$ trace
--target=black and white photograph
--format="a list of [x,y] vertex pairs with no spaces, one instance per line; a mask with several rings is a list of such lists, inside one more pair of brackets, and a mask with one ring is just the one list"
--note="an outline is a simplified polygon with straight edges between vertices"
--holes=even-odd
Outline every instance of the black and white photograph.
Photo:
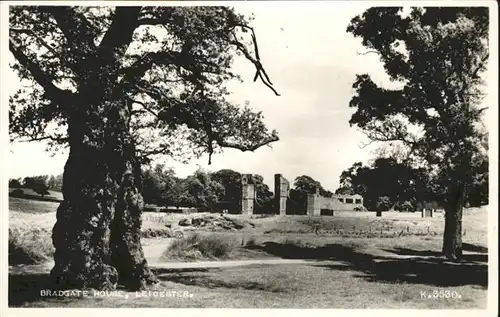
[[[496,316],[498,309],[498,9],[494,1],[177,1],[1,1],[1,156],[2,316],[41,314],[56,307],[54,314],[71,314],[79,308],[97,308],[95,314],[109,315],[114,307],[133,313],[145,308],[182,308],[193,314],[207,315],[203,308],[229,309],[230,316],[255,308],[251,315],[267,312],[270,316],[282,309],[320,309],[318,316],[350,315],[361,309],[364,314],[401,315],[400,310],[418,310],[416,314]],[[181,314],[171,310],[153,311],[156,315]]]

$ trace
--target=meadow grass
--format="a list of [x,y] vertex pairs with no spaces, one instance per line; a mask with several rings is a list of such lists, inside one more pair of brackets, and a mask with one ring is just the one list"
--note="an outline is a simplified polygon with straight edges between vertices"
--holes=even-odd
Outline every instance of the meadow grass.
[[[487,217],[485,209],[467,209],[464,214],[464,246],[474,246],[483,253],[471,255],[471,260],[462,265],[445,263],[435,255],[441,250],[444,221],[440,215],[434,218],[421,218],[416,214],[397,214],[385,213],[378,219],[373,213],[339,213],[332,217],[284,216],[228,216],[253,223],[254,227],[246,227],[238,231],[213,232],[198,230],[180,240],[171,240],[172,244],[164,253],[167,257],[164,261],[171,261],[176,257],[181,261],[268,257],[305,259],[306,263],[297,264],[261,265],[234,267],[179,269],[162,269],[151,266],[161,282],[151,290],[173,290],[193,294],[190,298],[164,297],[137,297],[134,292],[125,292],[129,297],[97,297],[52,299],[39,297],[39,290],[44,287],[50,266],[23,266],[14,264],[40,262],[50,257],[53,251],[50,236],[58,204],[10,198],[9,225],[9,252],[15,253],[9,271],[9,305],[28,307],[156,307],[283,308],[398,308],[402,309],[421,308],[486,308],[487,286],[484,281],[487,271]],[[159,214],[144,212],[143,217],[143,230],[159,230],[169,225],[175,226],[181,218],[200,215]],[[423,298],[420,292],[431,292],[435,290],[453,291],[460,295],[460,299],[449,298],[433,299]],[[408,234],[390,236],[401,231]]]
[[203,235],[195,233],[187,237],[174,240],[165,251],[163,255],[164,259],[184,260],[225,259],[229,258],[229,255],[236,246],[236,244],[222,236],[214,234]]
[[[329,241],[359,244],[374,250],[387,247],[400,241],[416,246],[429,246],[436,247],[441,241],[444,228],[444,220],[441,214],[431,218],[421,218],[418,213],[384,213],[382,217],[377,217],[371,212],[342,212],[332,216],[315,217],[303,216],[275,216],[265,217],[237,215],[226,216],[236,221],[253,223],[251,227],[247,226],[237,231],[218,231],[214,239],[201,242],[202,247],[217,248],[217,240],[225,240],[240,246],[262,244],[267,241],[283,241],[287,239],[296,243],[320,246]],[[51,256],[53,252],[50,234],[56,219],[55,212],[59,203],[29,200],[9,197],[9,249],[19,257],[10,264],[20,263],[20,259],[27,263],[43,261]],[[143,222],[141,232],[143,238],[162,238],[171,236],[168,226],[178,230],[178,221],[184,218],[202,217],[211,215],[202,213],[183,215],[152,212],[144,212],[142,218]],[[487,243],[487,216],[485,208],[465,209],[463,223],[464,233],[463,240],[468,243],[485,247]],[[211,230],[201,228],[197,229],[189,229],[203,235],[212,234]],[[193,243],[178,242],[177,249],[192,248]],[[191,250],[192,254],[184,258],[204,258],[203,253],[199,254]],[[207,250],[205,258],[213,257]],[[239,254],[245,258],[251,254]],[[236,247],[230,254],[236,254]],[[33,254],[31,262],[27,257]],[[251,241],[247,241],[248,236],[252,236]],[[175,257],[183,258],[180,253]]]

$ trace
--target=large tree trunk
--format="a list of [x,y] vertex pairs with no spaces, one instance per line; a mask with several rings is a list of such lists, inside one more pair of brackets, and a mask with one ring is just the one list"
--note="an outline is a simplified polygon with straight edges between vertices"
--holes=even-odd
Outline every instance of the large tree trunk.
[[62,189],[64,198],[57,211],[57,220],[54,226],[52,237],[55,250],[54,258],[55,264],[51,272],[54,287],[61,289],[76,288],[81,289],[90,288],[110,290],[115,288],[118,278],[118,271],[108,264],[110,230],[109,225],[114,216],[114,204],[116,197],[116,188],[111,173],[102,158],[102,153],[84,142],[78,143],[74,142],[71,146],[68,160],[65,166]]
[[452,260],[462,260],[462,219],[466,188],[465,184],[461,183],[450,189],[449,196],[445,210],[445,226],[443,240],[443,249],[442,251],[446,258]]
[[141,193],[141,176],[140,165],[135,161],[133,145],[127,146],[130,155],[125,159],[123,172],[121,171],[122,177],[117,197],[115,216],[111,224],[111,264],[118,270],[119,276],[119,282],[127,288],[136,290],[143,289],[148,285],[156,283],[158,281],[149,268],[143,252],[140,237],[140,232],[142,221],[141,217],[143,208],[143,199]]
[[54,258],[55,265],[50,274],[56,288],[63,289],[74,288],[81,289],[90,288],[102,290],[113,290],[119,281],[129,288],[138,289],[156,281],[145,260],[140,239],[140,233],[142,206],[142,197],[140,193],[140,167],[135,161],[135,151],[128,133],[128,121],[130,117],[130,106],[124,103],[112,102],[90,111],[82,111],[69,122],[70,154],[64,170],[63,185],[64,200],[57,209],[57,221],[53,229]]

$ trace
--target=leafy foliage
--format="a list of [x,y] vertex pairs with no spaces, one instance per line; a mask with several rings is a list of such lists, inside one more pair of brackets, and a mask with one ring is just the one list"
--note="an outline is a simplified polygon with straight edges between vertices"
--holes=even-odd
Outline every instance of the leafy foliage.
[[392,207],[392,203],[390,198],[386,196],[381,196],[383,197],[378,197],[376,205],[376,210],[379,211],[388,211]]
[[[377,201],[379,197],[386,196],[395,204],[395,209],[402,210],[413,210],[418,206],[422,206],[427,202],[432,202],[438,199],[436,192],[436,186],[437,186],[424,168],[416,168],[410,165],[406,162],[401,162],[396,159],[391,157],[385,158],[381,157],[374,160],[371,165],[365,166],[359,162],[355,163],[349,168],[341,173],[340,180],[340,185],[336,192],[338,194],[348,193],[349,194],[361,194],[364,198],[364,205],[371,210],[375,210]],[[469,188],[469,193],[467,201],[471,206],[476,207],[486,204],[488,201],[487,157],[482,156],[483,161],[478,161],[472,167],[475,171],[476,178]]]
[[31,189],[43,197],[44,196],[50,194],[48,191],[49,187],[48,186],[48,180],[49,176],[47,175],[40,175],[42,176],[26,177],[25,176],[23,183],[23,187]]
[[227,206],[227,208],[232,210],[234,212],[240,210],[240,202],[242,194],[241,181],[241,173],[230,169],[224,169],[211,173],[211,178],[219,183],[224,187],[224,191],[223,200]]
[[378,54],[390,79],[400,84],[401,89],[388,89],[377,86],[368,74],[358,75],[353,86],[356,92],[349,105],[357,110],[349,121],[363,130],[371,140],[404,144],[409,148],[408,159],[415,164],[424,164],[435,179],[436,191],[443,202],[449,203],[456,199],[447,194],[450,188],[470,184],[475,176],[471,167],[474,157],[484,154],[484,144],[485,132],[480,129],[481,116],[485,108],[479,108],[484,95],[481,89],[483,82],[482,74],[485,70],[489,56],[488,45],[488,9],[481,7],[465,8],[444,7],[412,8],[407,16],[402,15],[402,8],[393,8],[372,7],[363,14],[352,19],[346,31],[362,39],[362,44],[372,52]]
[[[220,170],[216,172],[209,173],[200,169],[191,175],[185,178],[176,177],[172,169],[167,169],[162,165],[158,164],[153,168],[148,168],[143,170],[143,193],[145,202],[150,204],[208,208],[215,210],[222,201],[227,208],[231,208],[233,212],[239,212],[242,193],[241,184],[241,173],[228,169]],[[266,185],[262,176],[258,175],[253,175],[253,182],[256,194],[256,213],[265,213],[274,212],[272,204],[273,194]]]
[[203,170],[199,169],[192,175],[188,176],[184,182],[184,185],[189,196],[193,198],[196,207],[204,207],[213,208],[222,198],[224,194],[224,188],[221,184],[217,182],[212,180],[210,174]]
[[[15,60],[11,65],[23,83],[30,83],[10,97],[10,134],[12,139],[47,140],[54,149],[67,145],[68,139],[67,127],[69,118],[77,114],[85,114],[78,102],[102,104],[111,98],[129,102],[132,109],[128,127],[137,147],[137,153],[144,163],[156,155],[170,155],[181,160],[207,152],[211,154],[225,146],[249,152],[278,140],[276,131],[268,131],[262,120],[262,114],[253,112],[247,107],[241,108],[225,100],[228,92],[224,84],[233,80],[242,80],[230,70],[235,56],[242,55],[257,67],[255,80],[260,79],[276,93],[259,58],[256,38],[249,20],[228,7],[75,7],[53,6],[12,6],[10,10],[10,50]],[[90,109],[102,118],[92,122],[95,136],[106,123],[106,111],[96,106]]]
[[357,108],[349,123],[362,129],[372,141],[378,141],[404,144],[408,148],[407,161],[426,167],[432,178],[432,191],[446,209],[443,252],[448,259],[459,260],[462,256],[462,211],[478,169],[473,167],[479,156],[487,156],[483,141],[487,136],[480,126],[483,112],[486,108],[480,108],[483,97],[484,72],[489,58],[489,13],[486,7],[443,7],[411,8],[408,14],[403,15],[400,7],[372,7],[359,16],[353,18],[346,31],[362,39],[362,44],[372,52],[378,54],[385,70],[391,81],[401,84],[399,89],[389,89],[376,85],[367,73],[358,75],[354,84],[355,94],[351,99],[350,107]]
[[56,175],[58,176],[51,175],[48,181],[47,185],[50,190],[60,191],[62,190],[63,180],[63,176],[62,174]]
[[344,191],[362,195],[364,198],[364,205],[370,210],[375,210],[377,207],[378,198],[383,196],[387,197],[397,206],[407,202],[416,206],[416,203],[433,200],[432,189],[430,185],[430,180],[425,170],[421,168],[415,168],[405,163],[399,162],[393,158],[378,158],[369,166],[365,166],[359,162],[355,163],[348,169],[342,172],[340,178],[340,187],[337,191]]
[[22,186],[21,181],[20,179],[9,179],[9,185],[8,183],[9,188],[20,188]]
[[287,214],[303,214],[306,212],[307,204],[307,194],[314,194],[318,190],[320,195],[327,197],[333,196],[333,193],[323,187],[320,182],[315,180],[311,177],[306,175],[302,175],[297,177],[294,182],[293,188],[291,188],[289,193],[290,197],[289,201],[287,204]]
[[253,182],[256,195],[255,204],[255,213],[260,214],[273,214],[277,211],[274,208],[273,200],[274,194],[270,190],[268,186],[264,183],[264,179],[261,175],[255,174],[253,176]]

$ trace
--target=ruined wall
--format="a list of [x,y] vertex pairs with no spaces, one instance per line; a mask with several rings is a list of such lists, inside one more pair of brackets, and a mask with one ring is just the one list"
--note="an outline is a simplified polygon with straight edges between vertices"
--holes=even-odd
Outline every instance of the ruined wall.
[[[339,196],[335,195],[332,197],[321,197],[321,202],[320,200],[321,207],[319,208],[323,209],[336,210],[353,210],[357,207],[362,207],[363,205],[363,199],[361,198],[353,198],[356,196]],[[346,198],[348,199],[352,199],[353,202],[351,203],[342,202],[341,199],[347,199],[344,197],[353,197],[351,198]]]
[[282,215],[286,215],[286,206],[287,200],[289,196],[289,189],[290,185],[288,180],[284,178],[281,174],[275,174],[275,180],[274,197],[275,203],[276,213]]
[[320,195],[318,189],[315,194],[309,194],[307,201],[307,215],[320,215],[322,210],[345,211],[353,211],[357,207],[363,207],[363,197],[359,195],[334,195],[331,197],[324,197]]
[[[359,195],[334,195],[331,197],[324,197],[319,194],[319,189],[316,189],[316,193],[307,195],[307,200],[306,215],[317,216],[321,215],[322,211],[328,210],[333,211],[352,211],[357,207],[363,207],[363,197]],[[286,215],[287,203],[289,196],[290,185],[289,181],[280,174],[275,174],[274,191],[274,196],[275,214]],[[254,203],[256,198],[256,194],[253,182],[252,174],[242,174],[241,182],[242,188],[241,213],[244,214],[250,215],[254,213]]]
[[319,216],[321,213],[321,202],[322,198],[320,194],[319,195],[319,190],[317,190],[316,193],[307,195],[307,215],[314,216]]
[[252,176],[251,174],[243,174],[241,179],[242,189],[242,204],[241,202],[242,209],[241,213],[244,214],[252,215],[254,210],[254,202],[256,193],[255,192]]

